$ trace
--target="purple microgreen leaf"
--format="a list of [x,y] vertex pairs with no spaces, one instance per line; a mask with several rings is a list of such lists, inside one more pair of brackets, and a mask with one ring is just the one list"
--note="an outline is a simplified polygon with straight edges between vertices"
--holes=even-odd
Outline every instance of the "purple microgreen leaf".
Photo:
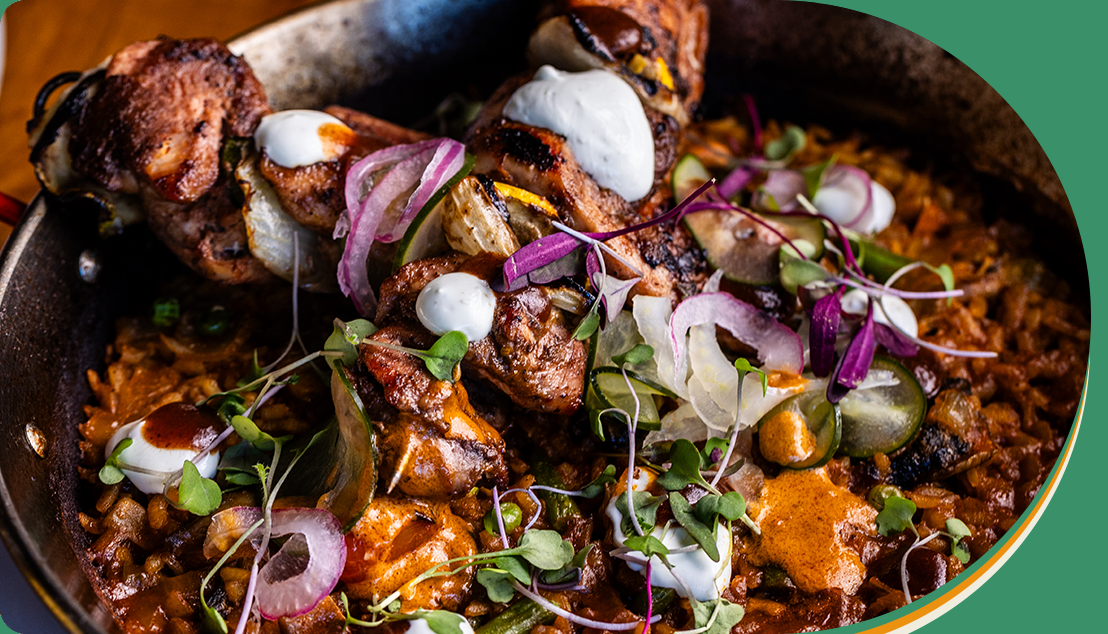
[[919,346],[895,329],[883,324],[875,324],[875,331],[874,331],[876,342],[880,344],[891,354],[898,357],[908,357],[915,356],[919,350]]
[[717,189],[720,195],[725,198],[729,198],[741,191],[753,178],[757,174],[757,170],[745,165],[741,165],[732,171],[718,184]]
[[850,343],[835,369],[829,382],[827,393],[828,401],[836,404],[846,393],[855,388],[865,379],[873,359],[875,351],[874,323],[872,302],[870,302],[867,311],[865,320],[862,326]]
[[841,298],[843,294],[843,287],[839,287],[836,291],[817,300],[813,309],[809,335],[810,361],[813,374],[818,377],[823,377],[828,375],[834,367],[835,357],[835,344],[841,319]]
[[549,236],[545,236],[526,245],[515,252],[506,260],[503,266],[504,279],[506,286],[513,287],[515,281],[542,267],[552,263],[568,255],[581,246],[581,242],[576,238],[568,234],[559,232]]

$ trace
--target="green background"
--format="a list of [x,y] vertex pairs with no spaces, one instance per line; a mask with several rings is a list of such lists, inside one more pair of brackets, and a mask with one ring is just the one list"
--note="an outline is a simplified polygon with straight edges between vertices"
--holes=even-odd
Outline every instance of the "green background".
[[[879,16],[919,34],[947,50],[981,75],[1009,102],[1039,140],[1058,173],[1073,206],[1084,241],[1094,247],[1085,251],[1092,279],[1094,332],[1100,334],[1104,303],[1108,250],[1096,248],[1091,238],[1108,230],[1101,190],[1108,161],[1104,150],[1108,85],[1108,40],[1102,31],[1108,22],[1108,2],[1065,0],[1034,2],[1023,0],[850,0],[828,3]],[[1066,474],[1043,517],[1015,554],[983,587],[935,622],[919,630],[926,633],[1077,631],[1106,631],[1101,609],[1108,571],[1105,541],[1104,461],[1096,456],[1097,449],[1108,445],[1103,420],[1108,409],[1108,399],[1093,389],[1087,403],[1079,438]],[[1093,336],[1090,385],[1098,386],[1106,353],[1101,336]],[[0,634],[12,632],[0,621]],[[0,0],[5,10],[12,2]]]

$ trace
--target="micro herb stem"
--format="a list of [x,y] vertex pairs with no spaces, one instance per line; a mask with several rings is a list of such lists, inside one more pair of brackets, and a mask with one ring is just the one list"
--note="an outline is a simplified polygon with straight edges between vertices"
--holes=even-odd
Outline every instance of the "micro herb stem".
[[[536,506],[537,510],[524,528],[525,533],[533,527],[541,514],[542,505],[537,495],[528,488],[516,488],[505,491],[505,495],[515,492],[521,492],[529,496]],[[537,488],[541,490],[550,490],[554,492],[561,492],[551,487],[544,487],[540,485],[532,485],[532,488]],[[564,493],[568,495],[569,493]]]
[[202,406],[214,399],[250,391],[268,382],[271,376],[280,376],[322,357],[331,358],[339,358],[343,356],[342,351],[327,351],[321,350],[310,354],[298,360],[242,386],[210,395],[194,404],[198,407]]
[[902,588],[907,604],[911,604],[913,602],[908,583],[908,575],[906,566],[909,554],[915,549],[940,536],[945,535],[945,533],[938,531],[921,540],[921,539],[913,524],[912,528],[916,535],[916,539],[912,546],[910,546],[902,557],[901,568],[901,578]]
[[863,291],[872,297],[879,299],[884,296],[891,295],[907,299],[947,299],[964,296],[964,289],[955,289],[948,291],[908,291],[892,288],[887,283],[884,285],[878,284],[847,269],[846,274],[857,279],[857,281],[842,277],[830,276],[829,280]]
[[587,244],[594,245],[607,252],[634,272],[635,275],[642,276],[640,269],[602,241],[590,237],[584,234],[570,228],[561,222],[553,221],[551,226]]
[[299,262],[299,250],[298,233],[293,231],[293,244],[294,250],[293,271],[292,294],[292,333],[289,341],[285,349],[277,359],[263,368],[263,372],[267,373],[273,370],[291,351],[294,344],[299,338],[298,315]]
[[[511,583],[516,590],[526,597],[550,611],[574,623],[598,630],[619,631],[625,631],[637,629],[640,622],[636,621],[624,623],[610,623],[598,621],[579,616],[563,609],[539,594],[530,590],[512,578]],[[657,615],[654,620],[660,620],[662,615]]]
[[711,629],[717,618],[722,605],[721,600],[717,599],[712,613],[706,625],[699,628],[674,632],[674,634],[701,634]]
[[635,404],[634,416],[628,420],[629,432],[629,451],[627,475],[626,496],[627,506],[632,525],[639,536],[643,536],[645,534],[637,518],[633,501],[633,489],[635,466],[635,451],[637,424],[640,411],[640,404],[638,396],[631,383],[626,373],[626,368],[621,365],[621,372]]
[[498,492],[498,488],[495,484],[492,490],[493,504],[493,509],[497,522],[497,526],[499,530],[501,541],[505,550],[510,548],[502,513],[500,506],[500,497]]
[[[719,463],[719,468],[710,483],[712,487],[716,487],[722,477],[723,473],[726,471],[736,443],[739,430],[738,414],[735,423],[731,431],[726,452]],[[741,413],[741,397],[743,377],[739,377],[739,406],[736,410]]]

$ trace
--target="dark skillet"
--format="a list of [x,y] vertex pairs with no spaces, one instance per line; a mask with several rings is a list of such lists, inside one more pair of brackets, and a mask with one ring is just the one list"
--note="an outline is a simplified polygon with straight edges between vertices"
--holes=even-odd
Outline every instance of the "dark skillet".
[[[1062,254],[1050,264],[1087,298],[1087,271],[1074,217],[1056,174],[1038,143],[1008,104],[976,74],[930,42],[887,22],[844,9],[778,0],[712,1],[712,43],[704,111],[718,114],[735,94],[754,93],[764,114],[801,123],[817,122],[837,130],[863,129],[879,140],[917,148],[945,167],[978,171],[991,208],[1034,228],[1043,245],[1066,245],[1038,252]],[[63,624],[72,632],[105,633],[117,630],[86,577],[85,536],[78,526],[77,427],[90,396],[85,369],[100,369],[116,316],[141,311],[152,281],[179,267],[141,228],[106,242],[97,237],[95,211],[88,204],[40,197],[35,199],[4,249],[0,265],[0,457],[0,533],[18,565]],[[342,0],[314,7],[272,22],[234,40],[233,48],[247,56],[276,109],[344,103],[408,125],[414,113],[428,112],[447,93],[472,84],[490,89],[523,64],[521,51],[534,24],[535,4],[506,0]]]

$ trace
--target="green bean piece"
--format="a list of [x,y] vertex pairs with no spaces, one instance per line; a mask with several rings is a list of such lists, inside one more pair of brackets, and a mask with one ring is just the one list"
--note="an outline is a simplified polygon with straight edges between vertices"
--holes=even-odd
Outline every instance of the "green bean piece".
[[[652,587],[653,608],[652,613],[657,614],[664,612],[674,605],[678,596],[674,589],[659,587]],[[628,607],[633,612],[637,614],[645,615],[647,611],[647,593],[645,589],[635,595]]]
[[883,283],[898,270],[914,261],[877,246],[867,240],[863,246],[858,239],[850,239],[850,246],[856,258],[861,256],[861,266],[864,271],[874,276],[875,280]]
[[556,615],[527,598],[522,598],[477,630],[474,634],[528,634],[535,626],[549,624],[554,621]]
[[[580,516],[581,512],[575,501],[569,496],[549,491],[539,490],[538,494],[545,504],[547,511],[548,520],[557,531],[561,532],[566,529],[570,518]],[[531,470],[536,479],[537,484],[561,489],[565,489],[565,483],[554,468],[548,462],[536,461],[533,465]]]

